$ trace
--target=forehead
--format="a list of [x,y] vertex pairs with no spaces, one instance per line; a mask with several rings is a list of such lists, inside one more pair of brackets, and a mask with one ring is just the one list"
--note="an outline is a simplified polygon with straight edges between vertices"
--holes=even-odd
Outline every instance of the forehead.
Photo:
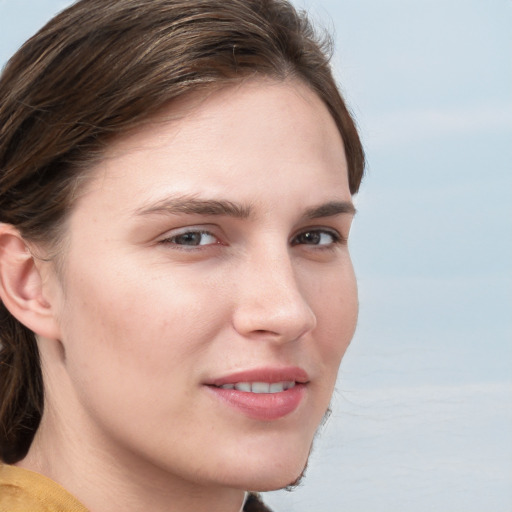
[[[261,77],[241,81],[234,84],[215,85],[186,94],[171,101],[157,114],[135,129],[116,138],[107,149],[106,156],[110,158],[120,156],[132,150],[141,150],[146,142],[148,151],[154,148],[154,143],[169,142],[162,138],[162,128],[165,124],[167,135],[171,126],[175,128],[176,135],[185,128],[191,132],[205,136],[207,130],[209,137],[221,136],[228,130],[235,127],[240,136],[250,136],[250,132],[266,123],[267,127],[276,126],[274,136],[282,139],[285,135],[281,126],[277,127],[274,122],[280,115],[292,109],[304,122],[301,127],[301,132],[312,132],[320,127],[326,132],[334,130],[341,142],[341,136],[323,101],[312,89],[301,81],[289,79],[284,81]],[[311,121],[317,121],[320,126],[311,126]],[[313,130],[307,130],[310,125]]]
[[[176,100],[138,129],[114,141],[109,147],[102,162],[94,168],[95,187],[126,187],[129,183],[138,196],[153,200],[156,193],[172,187],[173,192],[187,194],[194,193],[211,195],[228,193],[239,196],[261,193],[260,187],[255,187],[256,182],[265,181],[275,187],[289,189],[295,185],[304,185],[304,179],[295,181],[294,177],[309,178],[325,190],[338,189],[346,198],[351,196],[348,190],[347,166],[341,136],[335,123],[321,99],[305,85],[296,81],[275,82],[268,80],[253,80],[234,85],[190,94]],[[157,181],[161,189],[154,188]]]

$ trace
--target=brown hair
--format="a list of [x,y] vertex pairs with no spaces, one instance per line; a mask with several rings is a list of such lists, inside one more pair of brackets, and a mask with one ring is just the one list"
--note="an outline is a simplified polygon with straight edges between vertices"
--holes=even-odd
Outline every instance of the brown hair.
[[[291,76],[308,84],[326,104],[342,135],[348,164],[350,191],[356,193],[361,182],[364,166],[364,156],[356,128],[333,79],[329,64],[328,45],[317,36],[303,13],[299,13],[285,0],[81,0],[55,17],[20,49],[8,63],[0,80],[0,221],[15,226],[26,240],[38,243],[55,243],[72,204],[73,194],[88,166],[100,157],[107,143],[114,137],[136,127],[156,113],[172,99],[202,87],[239,80],[255,74],[283,80]],[[19,322],[0,303],[0,458],[10,464],[26,456],[43,411],[43,384],[35,335]]]

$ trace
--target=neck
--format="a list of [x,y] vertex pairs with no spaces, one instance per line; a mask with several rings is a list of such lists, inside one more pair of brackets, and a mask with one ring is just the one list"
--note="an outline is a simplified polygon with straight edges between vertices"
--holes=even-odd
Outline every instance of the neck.
[[153,512],[241,512],[246,494],[242,490],[195,481],[174,474],[169,470],[144,459],[136,454],[117,448],[94,429],[78,431],[72,426],[83,423],[80,419],[67,417],[66,422],[47,404],[41,423],[27,456],[17,465],[44,475],[62,486],[92,512],[136,512],[149,509]]
[[47,436],[42,432],[37,437],[26,458],[16,465],[44,475],[62,486],[87,508],[92,512],[116,512],[120,510],[127,512],[137,512],[141,510],[150,510],[154,512],[241,512],[246,494],[241,490],[192,483],[148,464],[134,466],[126,461],[115,461],[101,453],[101,458],[97,460],[93,453],[86,457],[71,450],[65,455],[64,445],[52,449],[52,443],[43,442]]

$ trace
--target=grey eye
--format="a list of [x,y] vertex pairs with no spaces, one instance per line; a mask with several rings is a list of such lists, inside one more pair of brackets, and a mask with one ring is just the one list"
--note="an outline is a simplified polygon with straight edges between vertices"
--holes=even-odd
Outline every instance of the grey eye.
[[205,245],[214,244],[218,241],[211,233],[204,231],[189,231],[169,238],[168,240],[169,242],[177,245],[194,246],[198,246]]
[[323,230],[308,230],[310,231],[305,231],[297,235],[292,241],[292,245],[329,245],[337,242],[340,238],[335,235],[336,234],[329,231]]

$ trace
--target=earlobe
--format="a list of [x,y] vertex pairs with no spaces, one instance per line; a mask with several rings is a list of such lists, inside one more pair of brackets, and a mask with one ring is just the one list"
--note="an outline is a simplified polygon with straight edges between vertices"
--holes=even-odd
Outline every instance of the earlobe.
[[44,281],[41,275],[41,269],[22,236],[13,226],[0,223],[0,298],[5,306],[16,319],[36,334],[51,339],[59,339],[59,330],[51,303],[45,296]]

